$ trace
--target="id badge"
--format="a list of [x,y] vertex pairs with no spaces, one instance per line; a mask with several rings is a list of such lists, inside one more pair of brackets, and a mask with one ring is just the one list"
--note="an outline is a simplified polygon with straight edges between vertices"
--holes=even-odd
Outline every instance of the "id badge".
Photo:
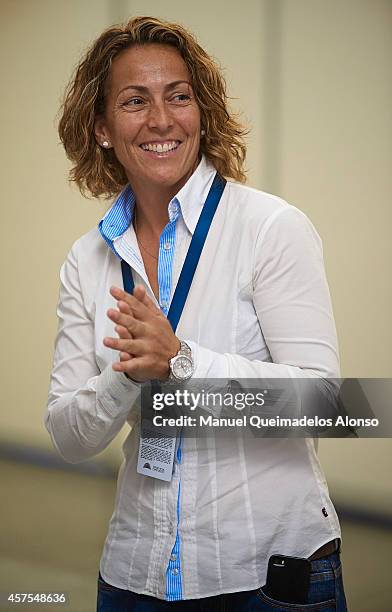
[[156,427],[151,420],[142,417],[140,433],[137,473],[165,481],[171,481],[173,472],[174,461],[176,450],[176,437],[177,432],[176,427]]

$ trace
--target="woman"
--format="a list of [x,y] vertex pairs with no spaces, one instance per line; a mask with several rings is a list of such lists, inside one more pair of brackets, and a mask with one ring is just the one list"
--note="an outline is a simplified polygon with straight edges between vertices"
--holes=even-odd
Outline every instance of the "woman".
[[[66,151],[74,165],[70,175],[82,191],[116,200],[98,226],[75,242],[61,270],[58,331],[46,422],[54,444],[66,461],[80,462],[101,452],[127,422],[133,427],[125,443],[114,511],[101,560],[98,588],[98,610],[292,610],[346,610],[339,554],[340,528],[311,439],[250,439],[236,445],[223,438],[208,450],[196,438],[180,437],[171,453],[166,479],[147,476],[149,465],[138,458],[140,427],[140,382],[155,380],[274,378],[337,377],[339,372],[336,336],[319,237],[310,222],[300,211],[275,197],[243,186],[244,130],[227,110],[224,81],[216,65],[184,28],[148,17],[136,17],[123,27],[108,28],[94,43],[79,66],[65,98],[59,132]],[[275,554],[309,559],[310,583],[298,604],[280,602],[269,587],[265,588],[268,559]]]

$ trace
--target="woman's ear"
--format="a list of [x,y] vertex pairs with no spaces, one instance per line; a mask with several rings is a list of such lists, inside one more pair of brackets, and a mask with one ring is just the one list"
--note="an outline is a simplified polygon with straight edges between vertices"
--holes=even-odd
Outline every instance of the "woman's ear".
[[98,145],[106,149],[112,148],[112,146],[109,135],[104,116],[102,114],[96,118],[95,122],[94,127],[95,138]]

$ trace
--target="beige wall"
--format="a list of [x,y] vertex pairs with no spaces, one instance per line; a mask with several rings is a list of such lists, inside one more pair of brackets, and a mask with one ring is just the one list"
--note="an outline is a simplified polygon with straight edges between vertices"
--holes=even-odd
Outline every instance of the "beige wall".
[[[279,22],[280,46],[278,131],[279,135],[277,188],[280,194],[298,206],[310,216],[322,236],[327,270],[333,301],[340,346],[343,377],[392,377],[391,275],[389,271],[392,260],[392,243],[390,233],[392,227],[391,186],[392,156],[392,81],[390,77],[392,50],[392,3],[387,0],[334,0],[327,2],[320,0],[286,0],[282,3]],[[346,503],[374,506],[390,513],[392,498],[390,475],[392,440],[327,440],[320,444],[320,457],[335,494]]]
[[[141,1],[79,0],[3,0],[1,4],[2,131],[1,164],[3,169],[2,194],[3,255],[1,259],[3,340],[2,363],[3,384],[0,437],[25,444],[49,447],[50,442],[42,424],[56,323],[55,314],[58,286],[58,270],[73,241],[98,221],[105,205],[84,200],[66,182],[67,163],[56,134],[55,117],[63,88],[82,50],[105,26],[136,14],[151,14],[182,22],[197,34],[201,44],[224,65],[233,107],[241,111],[252,127],[248,155],[249,184],[284,197],[307,213],[322,236],[341,349],[343,376],[391,377],[392,364],[390,354],[392,335],[390,321],[391,285],[387,267],[391,260],[391,185],[392,139],[390,59],[392,52],[392,4],[387,0],[254,0],[234,4],[223,0],[193,2],[145,0]],[[391,440],[322,441],[320,454],[330,482],[342,500],[388,509],[392,501],[387,470],[391,460]],[[118,461],[119,440],[105,453],[108,459]]]

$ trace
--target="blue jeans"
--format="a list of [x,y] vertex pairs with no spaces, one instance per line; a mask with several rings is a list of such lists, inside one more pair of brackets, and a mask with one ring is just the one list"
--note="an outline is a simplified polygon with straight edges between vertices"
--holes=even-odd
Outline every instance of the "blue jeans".
[[283,603],[272,599],[265,595],[262,588],[251,591],[225,594],[217,596],[177,602],[168,602],[145,595],[141,595],[114,587],[105,582],[99,576],[98,583],[98,591],[97,612],[167,612],[171,611],[192,612],[291,612],[347,612],[347,608],[342,579],[342,570],[339,551],[328,556],[311,562],[311,573],[308,597],[308,605]]

